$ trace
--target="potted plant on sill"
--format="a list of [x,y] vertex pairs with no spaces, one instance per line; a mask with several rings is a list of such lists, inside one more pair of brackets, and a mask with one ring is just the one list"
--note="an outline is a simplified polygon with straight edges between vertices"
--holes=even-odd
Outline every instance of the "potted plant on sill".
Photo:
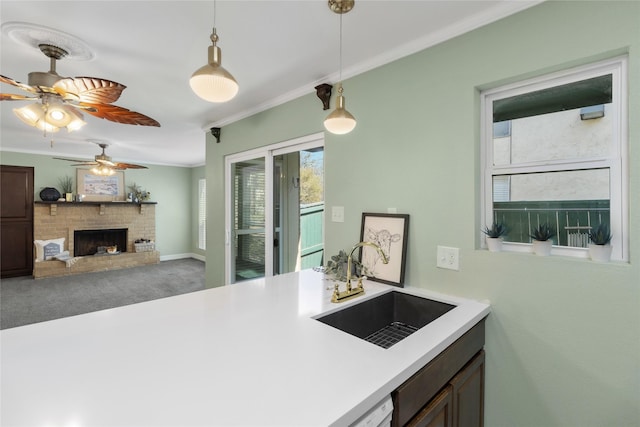
[[611,259],[612,247],[610,244],[612,237],[608,224],[600,223],[599,225],[591,229],[589,236],[591,242],[588,249],[591,260],[602,262],[607,262]]
[[483,233],[486,234],[486,240],[487,246],[489,251],[494,252],[498,252],[502,250],[502,236],[506,234],[507,228],[505,224],[501,222],[496,222],[494,221],[491,226],[491,228],[487,227],[484,228]]
[[538,225],[530,236],[533,240],[533,250],[536,255],[543,256],[548,256],[551,251],[553,243],[551,239],[556,235],[555,229],[548,223],[543,223]]

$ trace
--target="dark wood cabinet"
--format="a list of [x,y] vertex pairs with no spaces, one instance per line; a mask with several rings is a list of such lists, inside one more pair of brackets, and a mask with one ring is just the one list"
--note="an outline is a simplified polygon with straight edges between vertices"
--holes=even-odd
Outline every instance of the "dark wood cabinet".
[[453,423],[452,396],[452,386],[447,386],[424,408],[412,419],[407,424],[408,427],[452,427]]
[[0,169],[1,174],[0,179],[0,254],[1,278],[9,277],[31,275],[33,270],[33,181],[34,171],[32,167],[25,167],[2,165]]
[[485,353],[481,350],[470,363],[451,380],[453,404],[453,427],[483,427],[484,411],[484,379]]
[[394,391],[392,395],[394,408],[392,426],[455,427],[483,427],[484,407],[484,320],[482,320]]

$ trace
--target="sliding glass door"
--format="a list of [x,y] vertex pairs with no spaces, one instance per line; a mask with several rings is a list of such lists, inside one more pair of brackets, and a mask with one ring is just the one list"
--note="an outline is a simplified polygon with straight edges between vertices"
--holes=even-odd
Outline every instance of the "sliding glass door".
[[[301,153],[312,150],[317,158],[323,151],[324,142],[322,133],[229,156],[225,160],[226,245],[225,262],[226,284],[299,270],[301,266],[302,247],[301,212],[302,199],[301,188]],[[320,233],[316,238],[316,264],[321,265],[322,241],[321,227]],[[322,224],[323,212],[320,212],[320,228]]]

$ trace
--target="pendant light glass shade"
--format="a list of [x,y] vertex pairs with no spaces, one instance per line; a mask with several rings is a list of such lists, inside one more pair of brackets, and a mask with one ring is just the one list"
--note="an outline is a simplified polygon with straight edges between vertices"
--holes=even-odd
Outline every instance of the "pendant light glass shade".
[[221,50],[216,44],[218,40],[215,27],[211,35],[212,46],[208,46],[208,63],[194,72],[190,79],[190,85],[195,94],[201,98],[209,102],[219,103],[228,101],[235,97],[239,89],[239,85],[235,79],[225,68],[221,66]]
[[355,128],[357,123],[353,115],[346,110],[344,97],[342,94],[343,90],[341,82],[338,85],[338,95],[336,101],[336,109],[328,115],[324,122],[325,129],[334,134],[346,134],[350,132]]

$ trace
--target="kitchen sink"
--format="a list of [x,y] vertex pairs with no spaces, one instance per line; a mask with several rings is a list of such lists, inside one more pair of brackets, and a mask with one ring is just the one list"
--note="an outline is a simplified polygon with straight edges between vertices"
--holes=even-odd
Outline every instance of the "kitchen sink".
[[392,291],[362,302],[339,311],[317,318],[316,320],[384,348],[388,348],[420,329],[454,308],[456,306],[396,291]]

